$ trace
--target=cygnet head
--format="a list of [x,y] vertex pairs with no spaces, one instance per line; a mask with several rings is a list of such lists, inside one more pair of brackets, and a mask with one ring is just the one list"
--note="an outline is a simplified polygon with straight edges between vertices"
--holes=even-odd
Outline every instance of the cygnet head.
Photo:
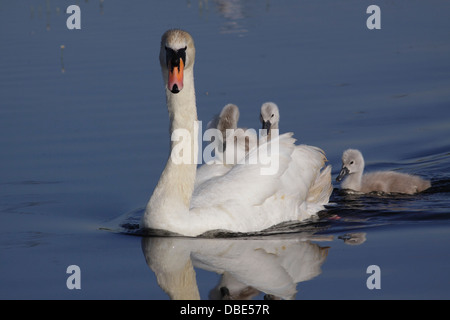
[[217,129],[218,129],[223,132],[227,129],[237,129],[237,125],[239,118],[240,115],[238,107],[234,104],[228,104],[226,105],[225,105],[220,114]]
[[184,72],[192,71],[195,58],[195,49],[194,42],[190,34],[185,31],[177,29],[173,29],[165,32],[161,39],[160,53],[159,57],[165,85],[167,85],[167,89],[174,94],[180,92],[183,88]]
[[340,173],[336,179],[339,183],[345,176],[357,173],[363,174],[362,173],[364,169],[365,162],[364,164],[364,159],[360,151],[355,149],[349,149],[343,152],[342,159],[342,167]]
[[278,129],[279,120],[280,120],[279,110],[276,104],[272,102],[267,102],[262,104],[261,109],[260,116],[260,120],[262,124],[262,129],[267,129],[270,133],[269,129]]

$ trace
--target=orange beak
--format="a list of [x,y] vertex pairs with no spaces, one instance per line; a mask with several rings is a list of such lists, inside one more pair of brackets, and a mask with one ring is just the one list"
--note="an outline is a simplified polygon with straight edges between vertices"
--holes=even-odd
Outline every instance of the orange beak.
[[169,67],[168,88],[172,93],[177,93],[182,90],[183,86],[183,78],[184,64],[183,59],[179,59],[179,65],[175,66],[172,66],[170,60],[168,67]]

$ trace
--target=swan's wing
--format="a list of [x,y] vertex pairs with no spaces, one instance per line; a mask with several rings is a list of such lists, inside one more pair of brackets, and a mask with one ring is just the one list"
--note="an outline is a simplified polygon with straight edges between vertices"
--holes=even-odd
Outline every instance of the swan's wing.
[[292,156],[292,160],[289,165],[289,168],[281,178],[283,183],[283,192],[287,192],[290,194],[301,194],[303,202],[306,198],[310,189],[320,174],[320,170],[324,165],[326,159],[322,150],[316,147],[305,145],[296,146]]
[[[292,138],[292,133],[282,135],[277,138],[263,144],[257,148],[252,149],[246,158],[246,164],[237,164],[230,169],[226,174],[210,179],[197,187],[194,192],[191,202],[191,208],[211,207],[215,206],[228,205],[231,203],[243,203],[249,205],[260,205],[269,197],[274,194],[280,185],[280,178],[289,167],[292,154],[295,148],[295,139]],[[273,159],[272,163],[260,161],[263,155],[267,155],[270,154],[270,157],[263,160]],[[276,142],[279,147],[277,151],[274,147]],[[269,153],[268,149],[274,152]]]
[[315,181],[308,191],[308,197],[307,199],[308,203],[314,204],[324,205],[328,203],[332,192],[333,188],[331,181],[331,165],[329,165],[324,169],[323,169],[317,177]]
[[[253,159],[269,147],[273,151],[272,155],[277,161],[277,170],[271,174],[262,174],[262,169],[270,169],[270,166],[261,164],[237,164],[224,175],[209,180],[195,188],[191,202],[190,213],[194,218],[190,224],[192,229],[198,228],[198,234],[203,230],[223,229],[244,232],[259,231],[282,222],[294,220],[304,220],[324,208],[316,204],[307,203],[308,192],[320,174],[320,169],[324,164],[325,158],[323,152],[318,148],[307,146],[296,146],[291,134],[284,134],[272,139],[249,152],[247,160]],[[201,220],[201,227],[193,224]],[[274,147],[275,140],[279,148]]]
[[197,170],[196,178],[194,188],[196,188],[211,179],[222,176],[228,172],[232,167],[233,166],[221,164],[217,164],[211,163],[213,164],[204,164],[200,166]]
[[324,166],[326,159],[323,151],[316,147],[305,145],[298,145],[295,149],[288,169],[281,178],[281,185],[276,195],[284,199],[289,199],[294,203],[289,206],[290,210],[297,210],[297,219],[302,220],[306,219],[317,213],[318,211],[323,210],[323,203],[319,203],[319,194],[323,193],[325,198],[331,189],[331,172],[325,170],[321,179],[321,170]]
[[[220,152],[221,148],[216,146],[216,151],[214,159],[204,164],[197,169],[195,187],[196,188],[206,182],[207,180],[225,175],[235,164],[244,161],[243,158],[247,157],[251,149],[256,145],[257,137],[254,132],[247,132],[242,129],[237,129],[234,134],[236,135],[236,142],[233,149],[231,144],[224,152]],[[232,161],[228,160],[228,153],[231,153]]]

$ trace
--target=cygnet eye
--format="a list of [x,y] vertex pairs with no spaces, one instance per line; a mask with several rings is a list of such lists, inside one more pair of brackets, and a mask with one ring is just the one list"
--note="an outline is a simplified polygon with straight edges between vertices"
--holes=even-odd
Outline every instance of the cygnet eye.
[[274,117],[274,114],[272,114],[271,117]]
[[354,161],[352,161],[351,160],[350,165],[354,164]]

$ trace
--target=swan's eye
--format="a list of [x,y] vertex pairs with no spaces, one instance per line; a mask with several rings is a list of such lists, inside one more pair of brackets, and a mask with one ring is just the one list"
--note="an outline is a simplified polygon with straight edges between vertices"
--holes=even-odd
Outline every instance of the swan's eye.
[[274,114],[272,114],[271,117],[274,117]]
[[351,160],[350,165],[353,165],[354,163],[354,161],[352,161]]

